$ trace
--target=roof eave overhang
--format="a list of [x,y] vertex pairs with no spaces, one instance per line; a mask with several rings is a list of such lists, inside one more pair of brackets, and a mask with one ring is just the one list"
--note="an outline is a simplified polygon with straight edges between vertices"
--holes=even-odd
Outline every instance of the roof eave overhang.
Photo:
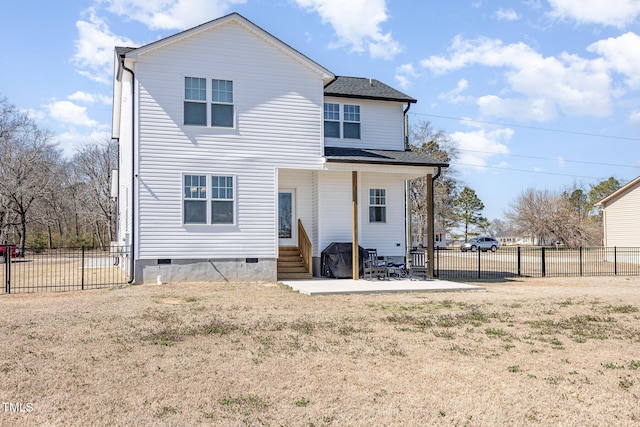
[[354,99],[363,99],[381,101],[397,102],[406,103],[417,103],[417,100],[412,98],[408,98],[403,99],[399,98],[379,97],[358,95],[346,94],[341,94],[335,93],[325,92],[324,96],[329,97],[345,98]]
[[336,158],[326,157],[326,162],[329,163],[354,164],[382,165],[391,166],[406,166],[428,168],[444,168],[450,166],[445,163],[429,164],[414,162],[385,161],[380,161],[349,159],[342,159]]

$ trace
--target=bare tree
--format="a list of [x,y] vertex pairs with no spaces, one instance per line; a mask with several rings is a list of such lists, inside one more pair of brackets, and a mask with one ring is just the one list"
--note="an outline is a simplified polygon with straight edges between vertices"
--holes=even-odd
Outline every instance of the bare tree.
[[[454,143],[442,130],[436,130],[432,127],[430,122],[420,122],[417,126],[410,128],[410,143],[412,151],[427,155],[436,161],[449,162],[456,158],[458,154]],[[434,183],[434,219],[436,228],[447,230],[458,225],[453,203],[458,196],[459,185],[455,170],[450,167],[442,170],[441,175]],[[422,240],[430,226],[427,222],[426,178],[419,178],[412,181],[410,194],[412,210],[412,222],[417,235]]]
[[602,237],[600,224],[597,219],[587,215],[588,207],[584,193],[579,189],[557,193],[529,188],[522,193],[514,202],[506,213],[506,217],[515,230],[535,238],[540,245],[552,241],[559,241],[568,247],[591,246],[601,244]]
[[100,247],[103,247],[114,238],[115,223],[114,218],[114,203],[111,197],[111,181],[112,171],[117,168],[117,144],[109,140],[84,144],[78,149],[72,160],[76,179],[79,186],[81,203],[83,216],[91,222]]
[[[17,227],[20,248],[24,250],[27,234],[27,225],[36,202],[50,191],[58,164],[61,158],[60,153],[55,146],[50,143],[51,135],[48,131],[39,129],[34,120],[25,113],[19,111],[4,99],[0,103],[0,164],[0,180],[3,184],[0,188],[0,197],[5,218],[15,218],[17,222],[5,224],[5,227]],[[9,231],[5,229],[5,234]]]

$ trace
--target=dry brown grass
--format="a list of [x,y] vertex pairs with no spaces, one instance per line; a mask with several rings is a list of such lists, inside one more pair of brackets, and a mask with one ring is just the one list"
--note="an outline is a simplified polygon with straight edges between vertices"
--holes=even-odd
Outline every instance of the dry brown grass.
[[486,293],[397,294],[308,297],[274,284],[222,284],[152,285],[69,293],[0,295],[0,340],[0,401],[32,405],[33,412],[13,413],[0,406],[0,425],[230,425],[316,426],[391,425],[510,425],[626,426],[640,424],[640,283],[637,278],[525,279],[488,284]]

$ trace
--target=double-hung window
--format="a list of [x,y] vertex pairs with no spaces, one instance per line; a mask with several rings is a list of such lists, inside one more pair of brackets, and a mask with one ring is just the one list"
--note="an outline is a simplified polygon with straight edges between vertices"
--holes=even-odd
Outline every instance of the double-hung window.
[[211,224],[233,224],[234,220],[234,193],[233,176],[211,176],[211,187],[212,191],[211,202]]
[[184,110],[184,125],[193,125],[206,126],[207,124],[206,82],[206,79],[202,78],[185,77]]
[[386,223],[386,189],[373,189],[369,189],[369,222],[379,222]]
[[184,175],[183,182],[183,220],[185,224],[207,224],[207,192],[206,175]]
[[341,116],[341,105],[336,103],[324,103],[324,133],[325,137],[330,138],[361,139],[361,129],[360,106],[356,105],[346,104],[342,105],[342,119]]
[[184,124],[189,125],[219,127],[234,127],[234,96],[233,81],[213,79],[209,81],[211,85],[210,91],[207,89],[208,85],[207,79],[195,77],[184,77]]
[[325,137],[336,138],[340,138],[340,108],[339,104],[329,103],[324,103],[324,131]]
[[228,80],[220,80],[212,79],[212,86],[211,121],[211,127],[233,127],[234,108],[233,103],[233,82]]
[[355,139],[361,139],[360,126],[360,105],[351,105],[345,104],[343,107],[344,111],[343,136],[344,138]]
[[234,224],[235,220],[235,177],[224,175],[193,175],[189,174],[183,176],[183,224]]

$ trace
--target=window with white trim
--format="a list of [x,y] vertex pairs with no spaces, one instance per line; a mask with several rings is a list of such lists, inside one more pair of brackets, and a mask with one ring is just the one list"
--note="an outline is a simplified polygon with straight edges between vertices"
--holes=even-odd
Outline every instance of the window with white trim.
[[369,189],[369,222],[379,222],[386,223],[386,189],[375,189],[371,188],[373,189]]
[[234,96],[233,81],[228,80],[210,79],[211,91],[207,91],[207,79],[196,77],[184,77],[184,124],[188,125],[218,127],[234,127]]
[[207,192],[206,175],[184,175],[183,182],[183,222],[186,224],[207,224]]
[[324,103],[324,131],[325,137],[336,138],[340,138],[340,105],[332,103]]
[[211,127],[233,127],[234,117],[233,92],[233,82],[228,80],[220,80],[212,79],[212,86],[211,121]]
[[329,138],[361,139],[361,127],[360,106],[351,104],[342,104],[342,114],[340,113],[341,104],[333,103],[324,103],[324,137]]
[[351,105],[345,104],[343,107],[344,114],[343,117],[343,138],[348,139],[360,139],[360,105]]
[[211,187],[212,191],[211,202],[211,224],[234,224],[234,193],[233,176],[211,176]]
[[206,82],[206,79],[202,78],[185,77],[184,106],[184,125],[191,125],[206,126],[207,124]]
[[211,225],[224,224],[228,225],[235,223],[235,177],[226,175],[199,175],[185,174],[183,177],[183,224],[213,224]]

